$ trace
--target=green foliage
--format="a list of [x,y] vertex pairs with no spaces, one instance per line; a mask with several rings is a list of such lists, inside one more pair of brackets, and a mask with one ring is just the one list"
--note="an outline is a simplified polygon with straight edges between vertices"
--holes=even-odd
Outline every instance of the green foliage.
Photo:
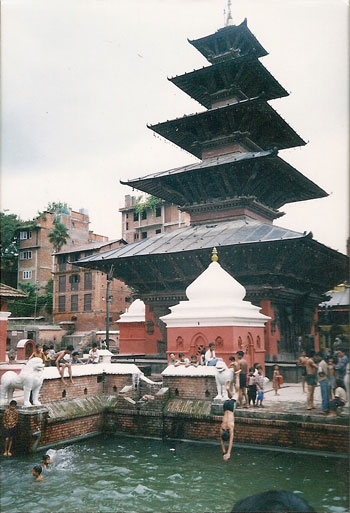
[[29,297],[17,300],[8,301],[9,309],[11,312],[12,317],[31,317],[48,314],[52,314],[52,310],[53,296],[52,291],[42,295],[37,295],[38,288],[37,285],[30,283],[19,283],[18,286],[22,291],[29,295],[27,296]]
[[48,237],[50,242],[53,246],[54,250],[56,253],[60,251],[63,245],[65,245],[70,237],[68,232],[68,228],[61,222],[55,219],[54,224],[54,228],[49,231],[49,233]]
[[[28,230],[32,230],[36,225],[36,221],[22,221],[17,214],[7,214],[4,212],[0,212],[1,232],[1,270],[4,274],[9,273],[17,273],[18,263],[17,265],[19,246],[19,231],[22,227]],[[7,280],[3,280],[5,284]]]
[[67,203],[59,202],[49,202],[46,208],[45,207],[45,212],[59,214],[69,214],[70,210]]
[[135,200],[134,207],[135,212],[139,214],[146,210],[150,210],[155,211],[156,207],[161,203],[160,199],[154,196],[150,195],[143,202],[142,200],[142,196],[140,196]]

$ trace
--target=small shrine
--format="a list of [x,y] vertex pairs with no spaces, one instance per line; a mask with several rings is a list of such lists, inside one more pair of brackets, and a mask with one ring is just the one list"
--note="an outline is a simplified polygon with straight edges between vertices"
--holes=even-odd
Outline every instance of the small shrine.
[[229,364],[229,356],[240,350],[243,350],[250,365],[257,362],[264,366],[265,358],[264,331],[265,324],[270,318],[260,312],[261,308],[244,299],[246,292],[245,288],[219,264],[217,251],[214,247],[210,264],[186,289],[187,301],[181,301],[177,305],[170,307],[171,313],[160,318],[167,325],[168,354],[172,352],[176,353],[183,352],[188,359],[193,354],[198,354],[202,347],[207,348],[210,342],[214,342],[216,355],[222,358]]

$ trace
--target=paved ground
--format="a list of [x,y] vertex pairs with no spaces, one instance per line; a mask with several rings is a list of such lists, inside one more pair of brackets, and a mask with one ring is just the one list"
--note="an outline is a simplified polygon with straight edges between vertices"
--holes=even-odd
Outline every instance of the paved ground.
[[[319,418],[326,416],[322,413],[321,404],[321,399],[320,388],[318,385],[315,390],[315,405],[316,409],[310,411],[306,410],[306,393],[303,393],[301,383],[285,383],[279,391],[279,395],[275,395],[271,382],[270,382],[265,386],[264,409],[251,407],[248,411],[253,412],[256,411],[260,416],[260,412],[288,413],[301,414]],[[19,405],[23,405],[23,391],[19,390],[15,390],[14,397],[17,401]],[[349,409],[345,409],[341,415],[342,418],[346,417],[349,413]],[[155,381],[160,381],[161,376],[152,376],[150,378]],[[247,411],[244,409],[241,411]]]

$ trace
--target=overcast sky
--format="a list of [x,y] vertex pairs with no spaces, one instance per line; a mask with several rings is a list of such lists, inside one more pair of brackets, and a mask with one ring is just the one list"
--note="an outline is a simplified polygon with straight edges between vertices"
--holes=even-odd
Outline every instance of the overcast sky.
[[[226,0],[2,0],[2,208],[18,214],[24,219],[31,218],[50,201],[64,201],[75,210],[84,208],[89,211],[91,227],[95,232],[114,238],[121,235],[121,218],[118,210],[124,204],[124,195],[133,192],[119,181],[195,162],[196,158],[154,134],[146,125],[205,110],[202,106],[174,86],[166,78],[210,64],[186,41],[210,34],[223,26]],[[270,54],[260,60],[292,95],[269,102],[308,144],[301,148],[281,151],[279,155],[328,192],[327,198],[288,205],[281,209],[286,215],[274,223],[298,231],[312,231],[315,239],[344,253],[348,231],[348,139],[348,26],[349,6],[346,0],[232,0],[233,23],[240,24],[246,16],[250,29]]]

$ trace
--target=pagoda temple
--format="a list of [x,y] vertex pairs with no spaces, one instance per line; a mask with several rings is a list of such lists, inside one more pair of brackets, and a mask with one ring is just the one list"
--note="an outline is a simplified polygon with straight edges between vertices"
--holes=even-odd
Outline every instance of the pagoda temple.
[[280,157],[280,150],[306,145],[304,141],[274,109],[268,101],[287,96],[287,92],[259,61],[267,52],[251,32],[245,19],[240,25],[229,25],[208,36],[188,42],[210,62],[209,66],[168,79],[207,109],[203,112],[149,126],[152,130],[198,158],[198,163],[120,182],[174,204],[192,217],[190,226],[142,240],[107,252],[78,260],[80,265],[110,272],[111,266],[115,277],[127,283],[146,304],[145,335],[157,341],[159,354],[166,352],[166,331],[160,317],[170,312],[169,307],[185,299],[185,290],[205,269],[213,247],[218,249],[221,266],[244,286],[247,292],[246,299],[261,307],[261,312],[270,317],[265,330],[266,360],[295,360],[296,341],[308,340],[317,347],[317,305],[322,301],[324,293],[346,278],[348,260],[346,256],[314,240],[311,233],[300,233],[276,226],[273,222],[284,214],[279,209],[288,203],[324,197],[328,194]]

